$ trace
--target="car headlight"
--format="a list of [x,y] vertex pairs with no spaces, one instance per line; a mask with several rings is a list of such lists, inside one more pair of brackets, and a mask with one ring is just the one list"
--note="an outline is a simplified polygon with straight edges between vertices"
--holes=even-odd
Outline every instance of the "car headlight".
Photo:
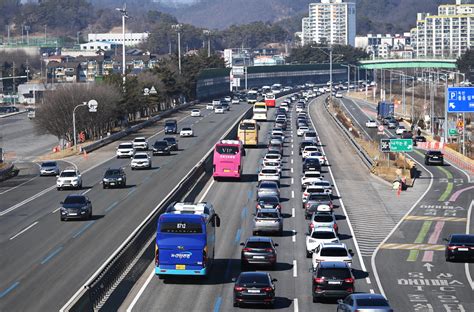
[[122,181],[122,178],[118,178],[117,181]]

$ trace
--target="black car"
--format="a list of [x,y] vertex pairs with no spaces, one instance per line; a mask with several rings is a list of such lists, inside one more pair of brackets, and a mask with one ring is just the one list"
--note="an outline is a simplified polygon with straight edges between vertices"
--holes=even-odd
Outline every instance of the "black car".
[[278,196],[272,195],[266,195],[258,197],[257,202],[256,209],[271,208],[276,209],[274,208],[279,209],[281,210],[280,201]]
[[440,165],[444,165],[444,159],[443,155],[441,151],[430,150],[426,152],[425,157],[425,164],[427,165],[436,164]]
[[272,278],[269,273],[263,272],[242,272],[235,281],[233,293],[233,303],[234,307],[238,307],[242,304],[248,303],[251,304],[264,304],[273,307],[275,299],[275,283],[277,280]]
[[447,242],[445,251],[445,255],[446,261],[455,261],[460,260],[470,262],[474,262],[474,234],[452,234],[449,238],[444,240]]
[[354,284],[355,280],[350,267],[348,263],[342,262],[322,261],[317,267],[313,268],[312,289],[313,302],[317,302],[319,298],[333,297],[334,298],[344,298],[354,292]]
[[308,146],[316,146],[316,144],[312,141],[302,141],[299,146],[299,155],[302,155],[302,153],[305,147]]
[[303,163],[302,170],[303,173],[307,171],[317,171],[321,172],[321,165],[319,159],[315,158],[306,158]]
[[413,137],[413,143],[415,147],[418,144],[416,143],[423,142],[427,142],[426,138],[423,136],[417,136]]
[[169,146],[167,141],[163,140],[159,140],[155,141],[152,147],[153,153],[153,155],[170,155],[170,146]]
[[67,196],[65,200],[61,203],[60,214],[60,218],[62,222],[69,219],[92,219],[92,207],[90,199],[86,196],[81,194],[72,194]]
[[250,265],[265,265],[270,266],[273,268],[277,265],[277,255],[276,248],[279,244],[274,243],[272,239],[267,237],[256,237],[252,236],[244,243],[239,244],[243,247],[241,253],[241,266],[242,270],[246,270]]
[[124,187],[126,186],[126,175],[123,169],[121,168],[111,168],[107,169],[102,180],[102,184],[104,189],[111,187],[117,186]]
[[178,151],[178,140],[176,138],[172,137],[164,137],[163,140],[167,142],[169,147],[171,151]]

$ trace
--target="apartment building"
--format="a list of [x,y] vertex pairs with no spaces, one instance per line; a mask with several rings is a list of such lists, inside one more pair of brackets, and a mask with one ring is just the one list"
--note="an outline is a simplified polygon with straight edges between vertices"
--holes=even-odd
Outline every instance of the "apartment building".
[[409,32],[402,34],[384,34],[386,35],[379,34],[373,35],[372,33],[365,36],[356,36],[355,43],[355,47],[365,50],[371,57],[378,58],[413,58],[413,49],[411,46],[411,35]]
[[472,1],[464,0],[456,0],[455,4],[439,5],[437,15],[431,15],[427,13],[418,13],[417,18],[416,27],[411,30],[412,40],[412,45],[417,57],[440,57],[457,58],[474,45],[474,5]]
[[309,4],[309,16],[302,19],[302,28],[301,41],[302,45],[314,43],[333,44],[355,45],[356,25],[356,7],[355,2],[343,0],[321,0],[321,2]]

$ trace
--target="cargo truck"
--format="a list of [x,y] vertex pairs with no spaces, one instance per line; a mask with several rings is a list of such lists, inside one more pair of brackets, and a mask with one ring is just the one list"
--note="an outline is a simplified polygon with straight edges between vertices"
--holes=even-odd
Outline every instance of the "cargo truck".
[[388,117],[393,117],[394,115],[394,103],[390,102],[384,102],[382,101],[378,103],[377,108],[377,118],[380,120],[382,120]]

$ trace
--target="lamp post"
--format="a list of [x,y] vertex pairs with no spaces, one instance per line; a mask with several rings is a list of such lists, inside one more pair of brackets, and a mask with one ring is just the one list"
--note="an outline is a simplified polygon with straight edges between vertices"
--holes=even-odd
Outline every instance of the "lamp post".
[[174,24],[176,25],[172,25],[172,29],[176,30],[177,31],[178,45],[178,63],[179,73],[181,76],[181,43],[180,36],[182,25],[183,24]]
[[[333,86],[333,48],[330,44],[329,47],[313,47],[320,50],[324,53],[329,56],[330,66],[330,82],[329,80],[330,86],[330,100],[332,100]],[[329,54],[324,51],[324,49],[328,49],[329,50]]]
[[74,147],[77,151],[77,143],[76,128],[76,124],[75,113],[77,108],[84,106],[88,106],[89,108],[89,112],[97,112],[98,102],[95,100],[91,100],[87,102],[84,102],[81,104],[75,106],[73,110],[73,137]]
[[208,53],[208,57],[210,57],[211,53],[210,42],[210,37],[211,31],[209,30],[203,30],[203,34],[206,36],[207,36]]
[[122,15],[122,41],[123,39],[122,48],[122,72],[123,86],[125,92],[126,76],[126,58],[125,39],[126,41],[125,34],[125,18],[129,18],[128,13],[126,9],[126,4],[124,4],[123,8],[116,8],[116,10],[120,12]]

